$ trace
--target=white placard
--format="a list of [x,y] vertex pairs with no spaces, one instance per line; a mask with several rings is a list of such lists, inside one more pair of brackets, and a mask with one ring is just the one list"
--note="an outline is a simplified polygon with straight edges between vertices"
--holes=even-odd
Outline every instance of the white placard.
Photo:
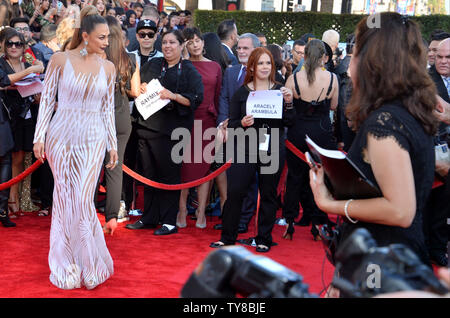
[[153,79],[148,83],[146,88],[146,92],[138,96],[135,100],[136,107],[139,112],[145,120],[168,104],[171,101],[168,99],[160,99],[159,93],[164,89],[160,83],[158,79]]
[[254,118],[262,118],[281,119],[283,110],[283,97],[280,90],[266,90],[262,91],[254,91],[250,92],[247,100],[246,109],[246,115],[253,115]]

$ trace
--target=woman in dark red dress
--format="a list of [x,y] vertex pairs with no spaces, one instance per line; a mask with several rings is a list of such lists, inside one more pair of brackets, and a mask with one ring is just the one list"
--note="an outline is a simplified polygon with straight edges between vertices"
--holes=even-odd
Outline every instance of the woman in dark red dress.
[[[196,28],[188,28],[183,31],[186,41],[186,47],[190,56],[190,60],[202,77],[202,81],[204,86],[204,99],[200,106],[195,110],[194,117],[194,125],[191,132],[190,152],[188,150],[183,163],[181,175],[182,182],[189,182],[206,176],[210,170],[211,164],[214,158],[214,147],[213,139],[216,133],[215,131],[219,96],[222,82],[222,72],[219,64],[204,57],[204,41],[201,32]],[[209,195],[210,189],[210,182],[207,182],[197,187],[198,200],[197,217],[196,227],[203,229],[206,225],[205,210]],[[180,228],[186,227],[187,204],[187,200],[189,189],[185,189],[181,191],[179,212],[177,218],[177,226]],[[205,148],[209,145],[208,149]]]

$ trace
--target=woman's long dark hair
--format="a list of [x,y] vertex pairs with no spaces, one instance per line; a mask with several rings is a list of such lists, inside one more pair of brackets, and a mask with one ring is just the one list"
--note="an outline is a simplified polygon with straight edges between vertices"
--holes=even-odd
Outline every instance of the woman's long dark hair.
[[130,69],[130,59],[125,49],[123,41],[122,29],[116,17],[108,16],[105,18],[108,25],[110,33],[109,38],[109,44],[106,50],[107,59],[113,63],[116,68],[116,72],[118,80],[118,88],[123,96],[125,95],[126,83],[131,78]]
[[222,72],[222,76],[230,63],[224,47],[223,46],[217,34],[213,32],[203,33],[205,54],[203,55],[208,59],[216,62],[221,66]]
[[353,92],[349,104],[346,109],[347,117],[352,121],[354,129],[358,129],[371,112],[377,109],[387,102],[398,99],[402,101],[404,107],[420,122],[428,134],[434,135],[437,128],[437,122],[433,114],[437,102],[435,86],[427,71],[427,50],[424,45],[418,25],[411,20],[397,13],[385,12],[379,15],[378,19],[379,25],[370,27],[368,25],[367,17],[363,18],[357,25],[355,47],[353,57],[358,59],[356,74],[352,77],[353,85]]
[[317,39],[313,39],[308,42],[305,47],[305,56],[304,65],[309,85],[311,85],[315,80],[315,72],[317,68],[323,66],[323,57],[326,52],[325,46],[323,41]]

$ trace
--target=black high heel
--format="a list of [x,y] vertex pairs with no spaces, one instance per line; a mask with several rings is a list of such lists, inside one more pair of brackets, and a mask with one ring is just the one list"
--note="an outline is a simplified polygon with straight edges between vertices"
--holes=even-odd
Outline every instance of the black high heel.
[[293,221],[289,221],[286,230],[283,235],[282,237],[285,239],[291,240],[292,242],[294,231],[295,233],[294,223]]
[[311,228],[311,233],[313,236],[314,241],[321,241],[322,239],[319,232],[319,225],[317,225],[313,224]]

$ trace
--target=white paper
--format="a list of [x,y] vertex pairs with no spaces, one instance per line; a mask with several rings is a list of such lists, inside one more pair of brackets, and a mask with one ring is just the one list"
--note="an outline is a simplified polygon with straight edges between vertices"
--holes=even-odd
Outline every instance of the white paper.
[[17,86],[17,90],[23,98],[33,95],[41,93],[43,89],[43,85],[42,83],[39,79],[26,85],[21,86]]
[[32,73],[24,77],[19,81],[18,81],[13,85],[20,86],[26,86],[31,85],[38,81],[41,82],[40,77],[39,75],[35,73]]
[[171,101],[168,99],[160,99],[159,93],[164,89],[160,83],[158,79],[154,79],[148,83],[146,88],[146,92],[138,96],[135,100],[136,107],[139,112],[145,120],[168,104]]
[[283,102],[283,97],[280,90],[265,90],[263,91],[254,91],[250,92],[247,100],[246,109],[246,114],[251,115],[255,118],[280,119],[282,118]]
[[322,155],[326,157],[339,159],[343,159],[346,158],[346,155],[342,152],[338,150],[331,150],[325,149],[320,147],[310,139],[308,135],[306,135],[306,142],[310,144]]

